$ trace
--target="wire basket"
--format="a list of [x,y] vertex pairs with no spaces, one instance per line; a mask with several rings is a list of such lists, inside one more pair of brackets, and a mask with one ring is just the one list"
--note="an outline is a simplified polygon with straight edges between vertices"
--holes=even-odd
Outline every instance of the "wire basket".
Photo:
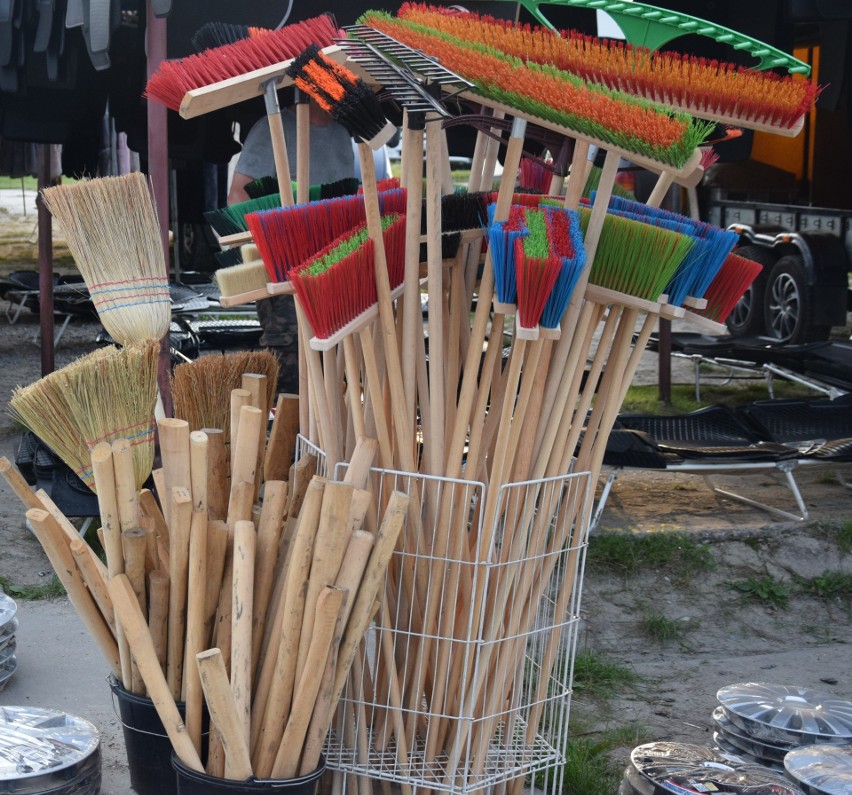
[[388,572],[385,590],[371,630],[357,656],[326,745],[327,765],[341,774],[346,788],[356,785],[355,775],[448,792],[472,792],[506,782],[511,795],[520,790],[529,775],[557,783],[566,745],[573,664],[586,539],[592,495],[589,472],[501,486],[492,527],[483,526],[487,492],[482,483],[374,469],[374,493],[381,506],[393,490],[411,494],[413,510]]

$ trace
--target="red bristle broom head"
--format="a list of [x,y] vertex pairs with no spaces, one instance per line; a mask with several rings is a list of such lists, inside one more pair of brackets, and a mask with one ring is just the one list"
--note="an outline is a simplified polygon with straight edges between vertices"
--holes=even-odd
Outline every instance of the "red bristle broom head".
[[539,323],[545,306],[559,275],[562,265],[561,257],[551,256],[541,257],[527,255],[524,250],[525,237],[515,240],[515,265],[517,288],[517,308],[519,326],[525,329],[534,329]]
[[365,82],[350,70],[325,56],[316,45],[311,45],[306,48],[285,71],[294,80],[294,85],[313,99],[354,137],[366,143],[373,149],[378,149],[390,140],[397,128],[388,121],[375,95]]
[[527,157],[522,157],[520,165],[520,171],[519,182],[521,190],[540,194],[544,194],[549,191],[553,175],[553,171],[540,162]]
[[[282,282],[287,280],[292,269],[299,266],[330,242],[365,222],[364,195],[350,195],[247,214],[245,220],[271,281]],[[378,193],[380,211],[385,214],[404,214],[406,204],[405,191],[400,189]]]
[[177,60],[163,61],[147,83],[144,96],[157,101],[177,112],[187,92],[266,67],[293,59],[311,43],[319,47],[331,46],[339,33],[335,20],[331,14],[322,15],[274,30],[258,32],[238,41]]
[[[326,340],[378,302],[374,272],[374,243],[367,235],[365,223],[333,241],[290,273],[291,281],[315,336]],[[383,219],[383,237],[390,285],[392,290],[401,284],[404,276],[405,221],[402,215],[385,215]]]
[[733,253],[727,257],[720,270],[711,283],[704,296],[708,305],[697,313],[709,319],[720,323],[724,323],[737,303],[762,270],[762,266],[758,263]]

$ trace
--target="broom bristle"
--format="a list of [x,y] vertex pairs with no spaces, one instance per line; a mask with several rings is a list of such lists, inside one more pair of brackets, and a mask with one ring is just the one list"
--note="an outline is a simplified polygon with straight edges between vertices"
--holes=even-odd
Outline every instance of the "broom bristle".
[[89,452],[99,443],[127,439],[132,445],[136,488],[140,488],[151,473],[154,449],[154,410],[157,397],[157,366],[160,346],[158,341],[103,347],[25,387],[19,387],[14,391],[9,404],[11,414],[50,446],[90,489],[94,490],[94,480]]
[[649,101],[600,86],[588,84],[580,78],[552,66],[525,62],[516,57],[410,23],[377,11],[367,13],[362,19],[363,23],[439,59],[445,67],[474,83],[481,94],[532,116],[541,118],[608,144],[630,154],[637,154],[680,169],[690,160],[699,144],[707,138],[714,124],[694,121],[688,114],[660,108]]
[[198,52],[231,44],[246,38],[250,35],[250,28],[245,25],[215,21],[208,21],[192,34],[190,42],[194,50]]
[[556,32],[547,28],[471,13],[460,14],[422,4],[404,3],[398,13],[398,17],[469,42],[475,42],[530,62],[549,64],[589,81],[710,118],[729,118],[735,123],[765,125],[786,129],[794,128],[819,93],[817,86],[804,79],[778,75],[719,61],[671,52],[655,52],[618,41],[600,39],[573,31]]
[[245,262],[225,268],[220,269],[215,272],[215,277],[222,297],[228,297],[252,291],[265,289],[267,281],[267,273],[262,261],[258,259],[253,261]]
[[[338,237],[365,222],[364,197],[355,195],[290,206],[247,215],[246,222],[272,282],[287,281],[289,272]],[[380,211],[385,214],[405,212],[405,190],[398,189],[379,193]]]
[[538,325],[546,303],[558,277],[561,266],[561,258],[552,253],[547,231],[547,223],[543,212],[539,210],[526,212],[526,225],[529,231],[528,235],[515,241],[515,252],[519,326],[530,330]]
[[[365,224],[358,229],[339,238],[291,273],[291,280],[315,335],[325,340],[378,302],[374,273],[373,241],[369,239]],[[383,238],[385,247],[389,282],[392,289],[401,284],[404,276],[404,255],[405,219],[393,213],[382,217]]]
[[171,381],[175,417],[187,421],[192,431],[208,428],[217,428],[223,430],[226,439],[230,439],[230,410],[231,390],[241,387],[242,374],[253,373],[267,376],[267,405],[273,405],[279,371],[279,362],[271,351],[246,351],[224,355],[210,354],[193,361],[176,366]]
[[204,211],[204,218],[217,234],[221,236],[236,234],[247,231],[245,217],[248,213],[281,207],[281,198],[279,193],[272,193],[257,198],[253,198],[217,209]]
[[322,47],[331,45],[339,32],[331,14],[322,15],[274,30],[259,33],[232,43],[172,61],[163,61],[147,83],[144,95],[161,103],[173,110],[178,110],[187,92],[231,78],[241,76],[251,71],[290,60],[303,51],[308,44],[315,43]]
[[62,229],[70,251],[87,285],[94,305],[104,326],[113,339],[122,344],[145,339],[160,339],[168,332],[171,316],[171,307],[167,271],[156,212],[146,178],[137,172],[125,176],[99,178],[43,189],[42,194],[45,204]]
[[348,69],[327,57],[316,44],[312,44],[296,57],[286,71],[293,81],[295,86],[312,98],[354,137],[378,149],[380,136],[387,128],[388,122],[376,96],[363,80]]
[[702,310],[696,312],[714,321],[721,323],[725,322],[736,304],[761,272],[762,266],[758,263],[735,254],[730,254],[703,296],[707,299],[707,306]]

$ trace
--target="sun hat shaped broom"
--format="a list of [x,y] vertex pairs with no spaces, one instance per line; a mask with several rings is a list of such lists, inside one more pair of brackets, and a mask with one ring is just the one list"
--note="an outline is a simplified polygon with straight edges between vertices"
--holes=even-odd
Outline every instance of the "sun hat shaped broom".
[[157,398],[157,363],[160,345],[158,341],[151,340],[138,343],[131,342],[120,348],[112,346],[101,348],[42,378],[28,386],[15,388],[9,403],[10,414],[40,438],[94,491],[90,452],[98,443],[126,439],[131,443],[136,489],[140,488],[151,473],[154,450],[154,410]]
[[45,204],[62,229],[69,248],[85,281],[102,324],[114,340],[120,344],[149,339],[160,339],[168,332],[171,316],[171,306],[167,271],[156,212],[146,177],[137,172],[123,176],[99,178],[43,189],[42,196]]

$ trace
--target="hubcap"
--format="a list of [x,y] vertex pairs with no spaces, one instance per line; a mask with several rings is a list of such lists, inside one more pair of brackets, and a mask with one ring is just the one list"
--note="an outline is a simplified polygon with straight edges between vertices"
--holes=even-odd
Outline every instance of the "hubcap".
[[782,340],[786,340],[792,337],[798,321],[800,310],[800,296],[796,281],[788,274],[780,274],[771,286],[769,307],[770,307],[771,326],[774,336]]
[[730,324],[735,328],[741,328],[746,322],[749,316],[752,306],[754,298],[754,292],[752,287],[749,287],[734,307],[729,317]]

